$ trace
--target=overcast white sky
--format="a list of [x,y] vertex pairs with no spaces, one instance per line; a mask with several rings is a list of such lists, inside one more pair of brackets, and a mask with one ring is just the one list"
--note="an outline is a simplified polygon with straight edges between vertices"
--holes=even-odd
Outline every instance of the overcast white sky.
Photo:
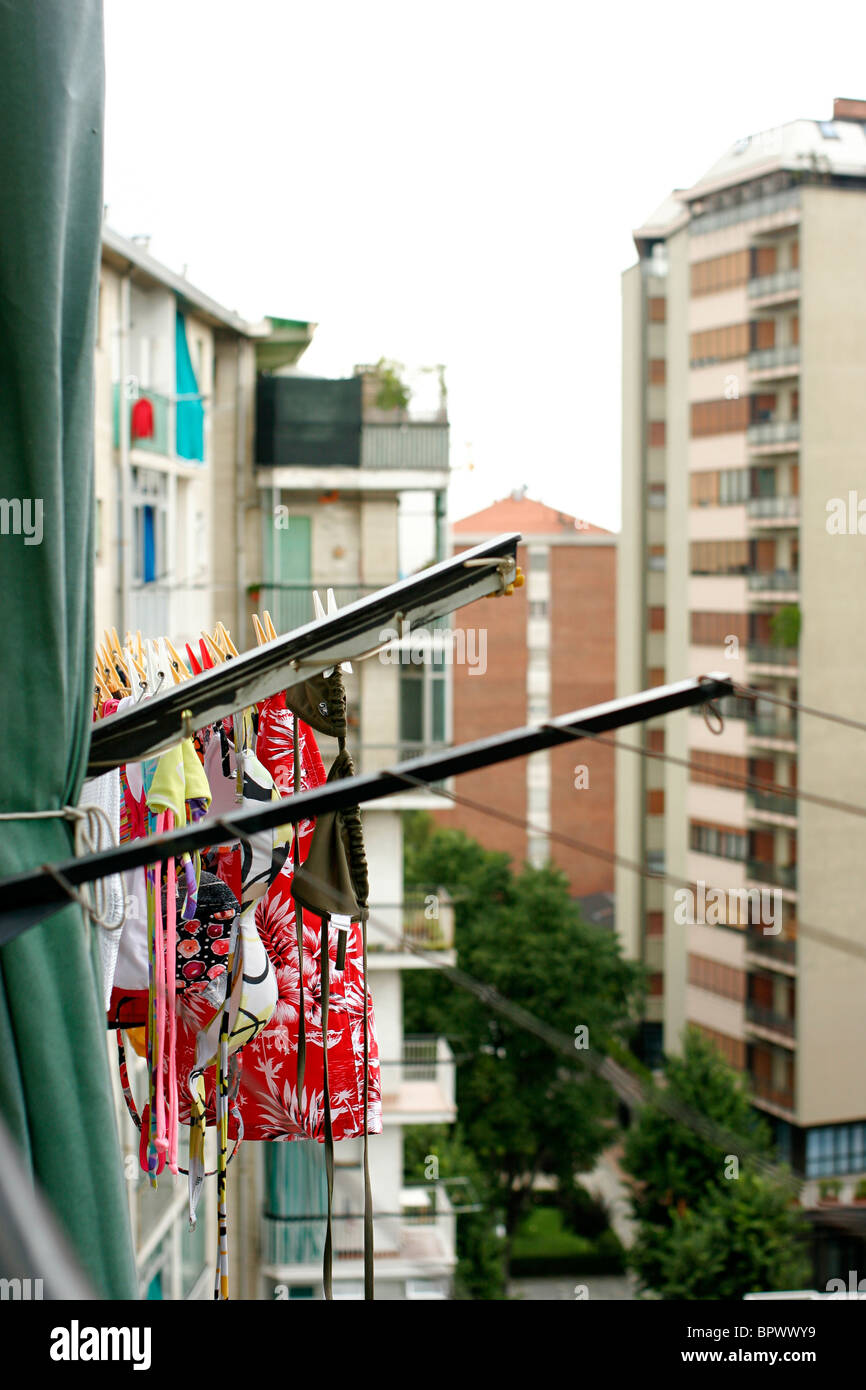
[[106,0],[107,98],[105,192],[109,223],[123,234],[150,233],[152,252],[221,302],[252,319],[271,313],[320,323],[303,369],[336,376],[383,355],[411,364],[446,363],[452,428],[452,518],[460,517],[526,483],[530,495],[615,530],[619,524],[620,272],[635,259],[630,235],[673,187],[691,184],[735,139],[798,117],[829,118],[834,96],[866,97],[866,5],[847,0],[826,9],[793,1],[593,5],[555,0],[516,4],[503,0],[410,0],[298,5],[291,0],[149,0],[146,6]]

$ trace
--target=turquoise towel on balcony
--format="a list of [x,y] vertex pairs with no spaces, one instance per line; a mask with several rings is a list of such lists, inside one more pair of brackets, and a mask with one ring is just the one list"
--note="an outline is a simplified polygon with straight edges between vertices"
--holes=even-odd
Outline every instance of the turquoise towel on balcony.
[[176,453],[179,457],[192,460],[204,461],[204,411],[187,341],[184,314],[178,309],[176,317],[176,393],[179,398],[176,408]]

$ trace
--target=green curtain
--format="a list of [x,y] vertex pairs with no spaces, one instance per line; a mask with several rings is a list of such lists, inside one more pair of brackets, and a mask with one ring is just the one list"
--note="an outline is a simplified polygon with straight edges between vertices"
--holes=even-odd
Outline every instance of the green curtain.
[[[0,725],[4,742],[0,810],[8,812],[55,808],[76,802],[84,775],[91,714],[93,507],[93,368],[102,211],[103,46],[101,0],[0,0],[0,435]],[[68,906],[0,951],[0,1109],[32,1170],[65,1227],[94,1286],[110,1298],[138,1297],[108,1066],[104,1023],[90,933],[77,906]],[[73,844],[65,821],[0,821],[0,876],[70,856]]]

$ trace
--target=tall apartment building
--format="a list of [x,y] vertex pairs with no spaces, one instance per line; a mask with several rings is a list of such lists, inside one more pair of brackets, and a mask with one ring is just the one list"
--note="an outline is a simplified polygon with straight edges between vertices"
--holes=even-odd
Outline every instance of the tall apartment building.
[[[840,1178],[843,1202],[866,1169],[866,1074],[859,1062],[866,1042],[866,963],[862,955],[862,831],[859,819],[793,797],[797,788],[863,805],[866,747],[862,734],[771,702],[772,695],[861,720],[866,702],[866,628],[858,608],[866,579],[866,542],[856,529],[866,427],[866,101],[836,101],[832,121],[799,120],[739,141],[691,188],[674,192],[635,234],[638,262],[623,276],[623,522],[619,583],[618,688],[621,693],[717,669],[767,694],[765,701],[729,700],[722,734],[713,734],[698,711],[651,723],[639,736],[644,747],[693,761],[693,770],[623,753],[616,760],[618,853],[682,878],[725,889],[776,889],[782,903],[782,931],[740,922],[732,910],[725,925],[707,925],[699,909],[681,926],[672,890],[620,868],[616,883],[617,921],[629,954],[645,960],[652,978],[645,1039],[648,1056],[677,1050],[684,1023],[696,1023],[749,1078],[755,1103],[774,1124],[781,1152],[811,1179]],[[713,779],[714,771],[773,783],[774,790],[747,790]],[[842,507],[854,524],[836,535],[832,518]]]
[[249,618],[244,561],[246,526],[260,499],[251,479],[257,372],[293,366],[311,342],[316,325],[272,318],[252,325],[153,258],[145,241],[130,241],[106,226],[103,231],[95,376],[95,484],[97,519],[95,582],[95,617],[97,634],[107,626],[197,640],[203,626],[212,631],[217,618],[247,638]]
[[[467,742],[613,698],[615,686],[616,535],[526,496],[522,490],[452,524],[451,541],[453,554],[504,532],[520,532],[525,539],[518,548],[518,561],[528,580],[509,602],[490,599],[453,614],[449,659],[452,663],[453,734],[456,742]],[[532,826],[531,830],[497,821],[477,810],[457,805],[442,814],[443,823],[461,829],[487,847],[508,851],[517,869],[526,861],[539,866],[551,858],[568,876],[572,894],[583,901],[593,919],[612,925],[613,871],[610,862],[581,853],[550,838],[550,830],[581,839],[611,854],[614,838],[612,749],[585,741],[463,776],[456,791],[472,801],[502,808]]]
[[[441,534],[449,472],[447,415],[443,399],[425,415],[383,399],[376,368],[359,368],[352,378],[328,381],[299,375],[295,367],[316,326],[283,318],[250,325],[161,264],[142,245],[104,230],[99,337],[96,352],[96,625],[193,640],[222,618],[240,650],[252,645],[251,612],[269,609],[280,633],[314,619],[313,590],[334,590],[338,607],[398,579],[400,499],[426,497],[432,532]],[[382,1068],[384,1133],[370,1140],[379,1298],[447,1298],[455,1265],[455,1219],[445,1188],[425,1179],[404,1185],[403,1132],[406,1125],[450,1123],[455,1119],[453,1057],[444,1039],[403,1037],[401,972],[427,964],[402,944],[406,937],[453,963],[453,909],[434,884],[420,897],[402,885],[402,812],[438,802],[428,794],[410,792],[364,810],[373,921],[369,933],[369,970]],[[302,1143],[242,1145],[229,1171],[229,1232],[232,1288],[235,1297],[315,1297],[320,1289],[325,1205],[321,1146]],[[151,1298],[212,1297],[216,1225],[213,1184],[208,1182],[196,1233],[187,1232],[185,1186],[163,1177],[155,1194],[138,1170],[137,1139],[114,1083],[142,1293]],[[351,724],[349,746],[360,768],[369,770],[447,740],[447,670],[373,658],[357,664],[347,683]],[[334,1296],[363,1296],[361,1141],[337,1144]],[[133,1088],[139,1087],[142,1064],[127,1048]],[[337,750],[322,747],[326,767]]]

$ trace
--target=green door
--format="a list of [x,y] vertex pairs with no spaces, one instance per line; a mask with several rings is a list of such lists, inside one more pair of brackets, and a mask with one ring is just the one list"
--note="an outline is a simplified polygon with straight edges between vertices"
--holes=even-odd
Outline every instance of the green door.
[[289,508],[275,500],[271,507],[263,509],[263,550],[264,582],[262,592],[262,607],[270,612],[278,632],[282,634],[308,622],[314,617],[311,582],[311,520],[309,516],[294,514]]

